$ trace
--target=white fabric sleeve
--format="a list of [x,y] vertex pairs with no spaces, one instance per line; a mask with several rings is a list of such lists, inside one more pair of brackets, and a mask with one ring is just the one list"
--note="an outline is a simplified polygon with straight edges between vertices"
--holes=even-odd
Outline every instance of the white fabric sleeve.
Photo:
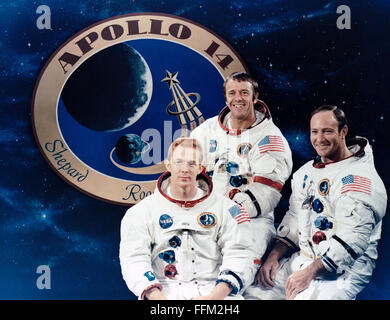
[[246,212],[242,210],[242,217],[234,219],[229,212],[229,209],[236,207],[240,209],[240,206],[228,199],[225,200],[221,218],[223,219],[221,222],[221,227],[218,233],[218,244],[221,248],[223,258],[217,282],[222,281],[228,282],[233,288],[232,294],[238,294],[243,292],[252,282],[254,278],[256,270],[255,266],[253,262],[255,257],[253,244],[254,242],[250,227],[250,219]]
[[255,244],[256,259],[261,259],[265,252],[271,240],[275,237],[275,233],[274,218],[273,211],[269,211],[261,214],[257,217],[257,211],[247,193],[243,192],[238,192],[232,199],[239,204],[248,212],[251,219],[251,225],[252,233],[254,238]]
[[196,139],[200,144],[202,148],[203,156],[203,164],[206,168],[206,170],[209,170],[209,166],[211,166],[207,163],[209,147],[209,142],[208,138],[209,134],[209,120],[206,120],[205,122],[201,124],[193,130],[191,131],[190,136],[192,138]]
[[340,273],[347,267],[353,264],[366,250],[370,243],[370,237],[376,224],[374,212],[372,208],[361,200],[362,196],[361,193],[352,194],[351,191],[338,199],[335,209],[335,218],[337,222],[337,230],[333,237],[324,242],[321,246],[323,259],[322,260],[325,267],[330,271],[334,271]]
[[278,204],[281,198],[281,189],[291,173],[292,167],[291,153],[287,142],[285,142],[285,152],[267,152],[261,155],[255,147],[250,157],[250,163],[253,177],[253,181],[247,190],[235,194],[233,200],[243,206],[251,217],[253,222],[253,234],[255,238],[257,259],[261,259],[265,252],[271,240],[275,237],[274,216],[273,211]]
[[150,233],[147,227],[147,221],[145,218],[146,214],[146,210],[142,210],[142,206],[136,205],[127,211],[121,223],[121,237],[119,254],[122,273],[124,279],[128,287],[139,299],[143,299],[146,290],[154,286],[161,288],[161,287],[153,271],[151,263],[151,240]]
[[289,208],[277,229],[276,234],[276,238],[295,250],[299,250],[299,233],[298,214],[302,209],[302,204],[304,200],[304,195],[300,192],[300,188],[298,186],[295,181],[301,180],[294,175],[291,181],[291,186],[292,192],[289,201]]
[[[261,217],[265,213],[272,212],[279,202],[281,197],[281,193],[276,189],[272,187],[259,183],[254,183],[248,190],[252,194],[255,199],[255,201],[250,197],[248,193],[244,192],[237,193],[233,198],[234,202],[235,201],[245,208],[250,216],[253,218]],[[259,213],[255,205],[256,200],[261,209]]]
[[282,152],[277,152],[269,151],[262,154],[255,148],[251,151],[250,160],[251,171],[253,176],[253,183],[249,186],[247,191],[251,193],[255,198],[260,207],[261,212],[260,214],[273,211],[279,202],[281,197],[281,190],[285,182],[290,176],[292,168],[292,163],[291,152],[287,143],[288,142],[284,142],[286,151]]

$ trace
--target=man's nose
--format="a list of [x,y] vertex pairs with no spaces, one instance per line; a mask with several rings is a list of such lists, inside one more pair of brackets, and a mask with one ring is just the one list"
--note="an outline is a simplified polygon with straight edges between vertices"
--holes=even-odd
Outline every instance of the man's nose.
[[323,132],[318,132],[317,137],[317,138],[319,141],[323,141],[325,138],[325,136]]
[[180,166],[180,170],[183,172],[185,172],[189,171],[189,164],[187,162],[183,162]]
[[239,93],[235,93],[233,97],[233,100],[241,100],[242,99],[242,95],[238,92]]

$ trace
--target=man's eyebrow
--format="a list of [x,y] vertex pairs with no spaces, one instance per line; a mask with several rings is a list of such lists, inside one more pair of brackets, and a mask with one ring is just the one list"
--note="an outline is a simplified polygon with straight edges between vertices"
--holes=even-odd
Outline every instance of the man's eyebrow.
[[319,131],[317,130],[335,130],[335,129],[330,127],[326,127],[324,128],[310,128],[311,131],[315,130]]

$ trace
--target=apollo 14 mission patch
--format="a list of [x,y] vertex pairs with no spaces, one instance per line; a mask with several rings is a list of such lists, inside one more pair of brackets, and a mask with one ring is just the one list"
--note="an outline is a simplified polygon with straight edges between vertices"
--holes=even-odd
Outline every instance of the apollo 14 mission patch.
[[216,34],[192,21],[171,15],[152,13],[140,13],[119,16],[101,21],[81,31],[58,48],[45,65],[37,81],[32,102],[32,119],[35,138],[44,157],[55,172],[68,183],[82,192],[101,200],[122,205],[131,205],[143,199],[154,191],[157,179],[165,170],[163,163],[170,145],[174,139],[187,134],[206,119],[217,115],[225,103],[222,92],[223,80],[232,73],[247,70],[241,59],[231,47]]
[[199,215],[198,214],[197,220],[200,226],[201,226],[208,229],[213,227],[215,226],[217,222],[217,218],[215,214],[213,213],[208,212],[204,212]]

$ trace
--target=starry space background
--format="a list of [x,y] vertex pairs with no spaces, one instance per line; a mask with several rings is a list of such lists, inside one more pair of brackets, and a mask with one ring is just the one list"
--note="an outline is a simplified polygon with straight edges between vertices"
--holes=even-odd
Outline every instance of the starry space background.
[[[0,130],[0,299],[135,299],[122,280],[118,256],[120,222],[127,208],[102,202],[81,193],[62,180],[48,165],[41,154],[34,139],[31,121],[31,100],[38,75],[52,53],[68,39],[81,30],[101,20],[123,14],[141,12],[156,12],[172,14],[189,19],[210,29],[232,45],[245,62],[250,71],[258,80],[261,91],[260,97],[269,105],[275,122],[280,128],[289,142],[293,153],[294,171],[314,155],[308,136],[308,117],[311,110],[322,104],[336,104],[346,111],[350,124],[349,136],[360,135],[368,138],[373,147],[377,170],[386,186],[390,186],[390,171],[387,160],[390,137],[387,133],[390,72],[390,2],[386,0],[323,1],[283,0],[208,0],[114,0],[108,1],[86,0],[82,1],[48,0],[37,1],[18,0],[0,2],[0,99],[1,103]],[[357,299],[390,299],[390,279],[387,275],[390,267],[390,255],[386,254],[390,246],[390,216],[385,216],[382,229],[382,239],[379,245],[379,259],[371,282]],[[347,5],[351,8],[352,30],[339,30],[336,26],[337,15],[336,10],[339,5]],[[40,30],[36,27],[37,7],[43,3],[51,8],[51,30]],[[51,290],[39,290],[36,285],[37,275],[36,270],[39,265],[49,265],[51,270]],[[287,209],[289,186],[284,189],[282,200],[276,210],[276,221]]]

